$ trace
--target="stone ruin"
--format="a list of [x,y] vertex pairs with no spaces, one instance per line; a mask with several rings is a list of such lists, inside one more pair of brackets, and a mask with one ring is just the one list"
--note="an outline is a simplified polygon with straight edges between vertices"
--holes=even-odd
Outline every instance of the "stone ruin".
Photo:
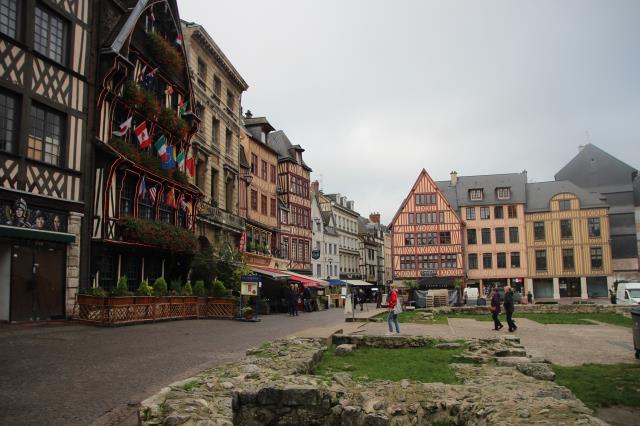
[[[431,424],[482,425],[568,424],[601,425],[605,423],[592,416],[592,412],[567,389],[554,383],[554,373],[545,361],[528,356],[516,336],[464,340],[465,350],[452,367],[461,384],[424,383],[407,380],[398,382],[356,380],[347,372],[336,373],[329,379],[312,374],[327,347],[325,340],[296,338],[282,339],[247,351],[246,356],[239,361],[209,370],[195,377],[171,385],[141,404],[139,419],[141,425],[379,425],[427,425]],[[334,335],[333,342],[341,347],[340,352],[348,352],[361,347],[401,348],[430,346],[444,348],[456,347],[460,342],[445,342],[428,337]]]

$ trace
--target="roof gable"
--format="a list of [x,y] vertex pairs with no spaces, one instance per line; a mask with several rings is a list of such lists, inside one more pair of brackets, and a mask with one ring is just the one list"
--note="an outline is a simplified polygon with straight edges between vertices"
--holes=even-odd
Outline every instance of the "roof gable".
[[634,178],[637,174],[638,170],[619,160],[593,144],[588,144],[581,149],[579,153],[564,166],[554,177],[556,181],[566,180],[570,181],[579,186],[586,188],[613,187],[614,186],[631,184]]

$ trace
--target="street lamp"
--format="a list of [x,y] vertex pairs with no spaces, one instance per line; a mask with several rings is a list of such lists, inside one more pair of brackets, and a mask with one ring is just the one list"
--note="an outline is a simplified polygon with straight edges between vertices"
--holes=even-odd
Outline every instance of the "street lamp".
[[329,278],[332,274],[332,258],[329,258],[328,263],[329,261]]

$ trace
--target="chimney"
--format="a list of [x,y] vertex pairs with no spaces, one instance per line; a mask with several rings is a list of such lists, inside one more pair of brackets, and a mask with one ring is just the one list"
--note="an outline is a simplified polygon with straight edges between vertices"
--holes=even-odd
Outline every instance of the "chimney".
[[453,171],[449,173],[451,178],[450,185],[452,186],[456,186],[457,184],[458,179],[458,175],[456,171]]
[[348,209],[353,210],[354,210],[354,201],[347,201],[347,203],[346,204]]
[[311,186],[314,193],[319,193],[319,182],[320,181],[316,180],[312,182]]
[[579,152],[583,150],[585,146],[586,145],[579,145],[578,148]]
[[370,221],[375,224],[380,224],[380,213],[378,212],[373,212],[375,213],[371,213],[369,216]]
[[253,116],[250,110],[247,110],[245,114],[245,118],[248,118],[249,119],[253,117]]

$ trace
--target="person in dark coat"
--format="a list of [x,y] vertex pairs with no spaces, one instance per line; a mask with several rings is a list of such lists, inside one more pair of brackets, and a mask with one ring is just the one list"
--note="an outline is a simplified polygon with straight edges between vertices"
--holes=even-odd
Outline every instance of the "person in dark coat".
[[527,296],[527,303],[529,304],[533,304],[533,295],[531,291],[528,291]]
[[291,286],[287,285],[285,288],[285,298],[288,310],[289,317],[290,316],[294,316],[294,303],[295,295],[293,290]]
[[505,297],[504,304],[506,315],[507,321],[509,328],[509,332],[513,332],[518,328],[512,318],[514,310],[514,294],[512,289],[509,285],[505,289]]
[[304,308],[305,312],[310,312],[312,311],[311,304],[311,292],[309,288],[310,287],[304,287],[303,294],[303,298]]
[[501,311],[501,300],[498,292],[494,289],[492,289],[490,295],[491,304],[490,307],[491,312],[494,323],[494,330],[500,330],[503,326],[499,319],[499,315]]

